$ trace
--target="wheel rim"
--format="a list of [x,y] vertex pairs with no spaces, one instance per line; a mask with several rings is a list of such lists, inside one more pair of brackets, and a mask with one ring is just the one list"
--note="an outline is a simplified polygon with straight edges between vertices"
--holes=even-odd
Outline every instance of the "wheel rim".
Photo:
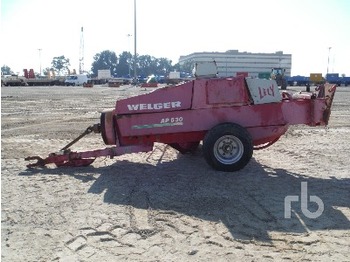
[[236,137],[232,135],[226,135],[221,137],[215,142],[214,147],[214,154],[216,159],[223,164],[228,165],[233,164],[240,160],[244,152],[244,147],[242,142]]

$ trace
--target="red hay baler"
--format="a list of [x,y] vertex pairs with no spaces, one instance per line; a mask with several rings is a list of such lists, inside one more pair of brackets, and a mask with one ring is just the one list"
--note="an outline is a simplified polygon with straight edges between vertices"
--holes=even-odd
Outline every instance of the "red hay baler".
[[[286,91],[280,91],[274,80],[269,80],[240,77],[228,78],[197,79],[173,86],[168,86],[157,89],[152,92],[116,101],[115,109],[101,113],[100,123],[89,127],[83,134],[63,148],[57,153],[53,153],[44,159],[38,156],[25,158],[28,160],[37,160],[37,162],[29,164],[28,167],[44,166],[53,162],[57,166],[83,166],[91,164],[96,157],[103,156],[113,157],[121,154],[152,151],[154,142],[168,144],[182,153],[190,152],[196,150],[200,142],[203,141],[203,154],[208,164],[218,171],[234,171],[242,169],[250,160],[254,149],[263,149],[273,144],[285,133],[290,125],[303,124],[311,126],[327,125],[330,115],[333,98],[336,89],[335,85],[325,84],[318,87],[315,92],[300,92],[292,94]],[[105,144],[112,147],[97,150],[81,152],[73,152],[68,148],[82,137],[91,132],[101,133]]]

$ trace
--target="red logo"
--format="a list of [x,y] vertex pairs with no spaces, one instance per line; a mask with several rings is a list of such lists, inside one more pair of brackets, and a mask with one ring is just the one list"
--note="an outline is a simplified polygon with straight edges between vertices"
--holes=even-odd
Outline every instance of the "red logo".
[[262,99],[267,96],[270,96],[275,97],[275,93],[274,86],[272,83],[272,85],[266,88],[264,87],[258,87],[259,91],[260,99]]

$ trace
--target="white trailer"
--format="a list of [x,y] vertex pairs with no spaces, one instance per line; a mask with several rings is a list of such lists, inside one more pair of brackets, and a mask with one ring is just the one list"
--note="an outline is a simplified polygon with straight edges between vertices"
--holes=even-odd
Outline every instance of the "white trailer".
[[107,80],[111,78],[111,72],[108,68],[107,70],[98,70],[98,79],[105,79]]

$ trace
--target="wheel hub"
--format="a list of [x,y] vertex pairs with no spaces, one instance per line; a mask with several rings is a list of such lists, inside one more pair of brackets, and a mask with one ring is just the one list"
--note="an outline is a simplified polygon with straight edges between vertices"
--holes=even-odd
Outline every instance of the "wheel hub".
[[218,161],[219,161],[224,164],[232,164],[236,162],[242,157],[244,150],[244,148],[242,142],[236,137],[232,135],[227,135],[223,136],[217,140],[214,146],[214,154]]
[[218,149],[222,150],[224,155],[227,154],[232,154],[232,151],[236,148],[229,142],[225,142],[224,140],[222,147]]

